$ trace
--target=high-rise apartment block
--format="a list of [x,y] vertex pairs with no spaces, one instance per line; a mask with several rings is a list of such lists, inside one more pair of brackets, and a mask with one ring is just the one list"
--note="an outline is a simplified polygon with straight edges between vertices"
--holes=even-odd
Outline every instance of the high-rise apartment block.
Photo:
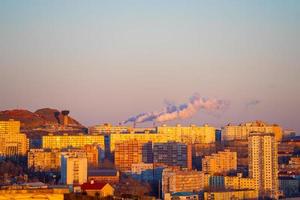
[[66,154],[62,154],[61,159],[61,180],[63,184],[71,185],[74,184],[82,184],[86,182],[87,182],[87,157],[82,154],[69,155],[67,152]]
[[42,137],[42,144],[43,148],[49,148],[53,149],[58,148],[58,149],[74,147],[72,148],[81,148],[87,145],[97,144],[103,151],[105,146],[104,137],[103,135],[98,135],[74,134],[70,135],[68,134],[60,135],[56,135],[50,134]]
[[116,168],[122,171],[130,171],[133,163],[134,164],[135,164],[143,162],[147,162],[149,154],[148,156],[147,154],[148,152],[152,153],[152,143],[150,142],[147,143],[141,142],[137,140],[130,140],[128,141],[120,142],[116,144],[114,157],[115,163]]
[[29,140],[28,140],[26,135],[22,133],[20,133],[20,121],[8,120],[10,121],[0,121],[0,155],[4,156],[25,155],[26,155],[27,152],[29,147]]
[[190,154],[192,154],[191,150],[187,145],[183,143],[173,142],[169,142],[165,143],[157,143],[153,144],[153,162],[155,166],[162,164],[162,165],[171,166],[178,166],[186,168],[188,165],[191,166],[191,164],[188,164],[188,160],[190,163],[192,160],[188,158]]
[[230,124],[226,126],[222,129],[222,140],[247,140],[248,137],[251,132],[264,133],[274,133],[276,141],[281,141],[282,137],[282,132],[283,132],[281,127],[275,124],[274,125],[270,125],[264,122],[260,121],[256,121],[254,122],[250,122],[238,125],[239,126],[232,125]]
[[258,133],[250,133],[248,140],[249,164],[249,176],[255,180],[257,190],[259,191],[260,196],[265,197],[277,198],[278,192],[278,162],[277,147],[277,143],[274,134],[268,133]]
[[232,152],[228,150],[224,150],[226,151],[220,151],[217,153],[213,154],[209,156],[205,156],[202,160],[202,171],[206,173],[208,173],[212,175],[218,175],[222,174],[225,175],[229,172],[231,171],[235,171],[237,168],[237,154],[236,152]]

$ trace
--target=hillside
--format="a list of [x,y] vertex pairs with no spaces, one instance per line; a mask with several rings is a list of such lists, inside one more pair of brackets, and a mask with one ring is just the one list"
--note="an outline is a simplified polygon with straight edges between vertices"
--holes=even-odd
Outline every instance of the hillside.
[[[7,120],[12,119],[16,120],[21,121],[21,128],[24,129],[28,129],[40,127],[48,125],[59,125],[63,120],[62,114],[56,109],[47,108],[43,108],[33,112],[27,110],[19,109],[0,111],[0,120]],[[73,126],[83,127],[80,123],[71,117],[69,115],[69,124]]]

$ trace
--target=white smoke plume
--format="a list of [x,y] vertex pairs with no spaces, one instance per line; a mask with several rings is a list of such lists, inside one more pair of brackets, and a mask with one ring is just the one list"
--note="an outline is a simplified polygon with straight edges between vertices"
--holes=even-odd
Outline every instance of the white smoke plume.
[[164,122],[173,120],[178,119],[185,119],[191,117],[201,109],[211,111],[220,110],[226,108],[229,104],[227,101],[202,97],[197,94],[195,94],[190,98],[188,103],[180,104],[181,105],[176,105],[173,103],[165,103],[167,104],[165,108],[161,111],[142,113],[132,117],[131,117],[123,122],[125,123],[132,122],[136,123],[140,123],[152,121],[157,122]]

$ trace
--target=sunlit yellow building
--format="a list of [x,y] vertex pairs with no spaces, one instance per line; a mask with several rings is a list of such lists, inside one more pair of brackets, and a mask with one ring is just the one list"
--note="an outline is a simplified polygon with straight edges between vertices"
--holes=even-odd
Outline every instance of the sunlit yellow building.
[[252,199],[258,199],[258,193],[256,190],[252,190],[246,189],[244,190],[224,190],[212,191],[208,191],[204,192],[204,200],[213,200],[211,199],[220,200],[231,200],[236,199],[234,200]]
[[16,134],[20,133],[20,121],[10,120],[6,121],[0,121],[0,134]]
[[105,134],[118,133],[122,133],[129,132],[133,130],[134,129],[128,126],[114,126],[108,123],[107,123],[100,125],[96,125],[89,128],[89,133],[92,134]]
[[0,155],[6,156],[21,155],[26,155],[27,152],[29,147],[29,140],[28,140],[26,135],[22,133],[20,133],[20,121],[8,120],[10,121],[0,121]]
[[28,153],[28,168],[32,168],[36,171],[42,171],[57,170],[60,168],[61,164],[61,155],[66,153],[70,155],[82,154],[86,156],[87,158],[88,163],[88,167],[98,167],[99,163],[99,150],[98,145],[85,145],[85,146],[81,148],[59,149],[31,149]]
[[251,132],[268,133],[274,133],[276,141],[281,141],[282,137],[282,128],[278,125],[275,124],[271,125],[261,121],[253,121],[255,122],[250,122],[238,125],[233,125],[229,124],[222,129],[222,140],[247,140],[248,137]]
[[104,136],[102,135],[88,135],[84,134],[70,135],[66,134],[62,135],[56,135],[50,134],[42,137],[42,144],[43,148],[49,148],[53,149],[57,148],[59,149],[71,147],[76,148],[81,148],[87,145],[95,144],[99,145],[102,150],[104,150],[105,145],[104,144]]
[[110,133],[110,151],[114,151],[115,147],[115,143],[123,141],[131,140],[135,139],[141,142],[163,143],[170,141],[188,143],[211,143],[215,142],[215,128],[207,125],[200,127],[193,125],[187,127],[183,127],[179,125],[175,126],[165,126],[157,127],[156,132],[151,132],[146,130],[142,133],[136,133],[132,131],[129,133]]
[[224,175],[231,171],[233,171],[237,169],[237,154],[236,152],[232,152],[228,150],[224,150],[226,151],[219,151],[218,153],[210,155],[211,156],[205,156],[202,160],[202,171],[206,173],[208,173],[212,175],[217,174],[224,174]]
[[159,127],[157,127],[157,133],[160,134],[171,135],[180,140],[180,142],[189,143],[202,143],[207,144],[216,142],[215,141],[215,128],[210,126],[206,124],[203,126],[189,125],[191,126],[182,126],[179,124],[175,126],[168,126],[164,125]]
[[255,190],[256,188],[255,179],[246,177],[242,177],[241,174],[238,174],[238,176],[224,176],[224,185],[226,189],[233,189],[237,190],[242,189],[251,189]]

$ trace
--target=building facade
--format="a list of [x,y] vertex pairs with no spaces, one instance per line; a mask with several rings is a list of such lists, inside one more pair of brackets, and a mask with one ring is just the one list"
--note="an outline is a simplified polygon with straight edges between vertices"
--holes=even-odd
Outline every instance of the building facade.
[[104,136],[102,135],[90,135],[82,134],[70,135],[66,134],[62,135],[56,135],[50,134],[42,137],[42,147],[45,148],[55,149],[58,148],[58,149],[74,147],[72,148],[81,148],[87,145],[97,144],[103,151],[105,146],[104,141]]
[[274,134],[268,133],[250,133],[248,138],[249,170],[249,176],[255,180],[256,188],[259,192],[260,196],[265,197],[263,196],[274,198],[278,198],[278,162],[277,147],[277,143],[275,139]]
[[121,171],[130,171],[132,167],[132,164],[136,164],[141,163],[148,160],[148,155],[145,155],[145,153],[150,152],[152,152],[152,144],[151,142],[145,143],[138,140],[130,140],[128,141],[120,142],[116,144],[114,158],[116,168],[120,170]]
[[233,125],[229,124],[222,129],[222,140],[226,141],[231,140],[247,140],[248,137],[251,132],[266,133],[273,133],[275,136],[276,141],[281,141],[283,132],[281,127],[280,126],[275,124],[271,125],[261,121],[253,121],[255,122],[250,122],[241,124],[236,126],[237,125]]
[[61,153],[59,149],[30,149],[30,151],[28,153],[28,160],[27,165],[28,163],[28,168],[34,169],[34,171],[44,171],[57,170],[60,168],[61,162]]
[[177,168],[166,168],[163,170],[162,177],[162,193],[164,194],[168,193],[183,192],[198,192],[203,189],[203,184],[205,181],[203,180],[204,176],[203,177],[203,172],[184,169],[185,170],[181,170]]
[[67,185],[78,184],[82,184],[86,182],[87,182],[87,157],[81,154],[71,155],[67,153],[61,155],[61,179],[62,183]]
[[215,142],[215,128],[207,125],[199,127],[199,126],[192,125],[188,127],[182,127],[181,125],[173,126],[168,126],[164,125],[164,126],[157,127],[155,131],[144,130],[143,132],[136,132],[133,130],[128,133],[112,133],[109,135],[110,139],[109,138],[110,144],[110,150],[113,152],[115,148],[115,144],[119,142],[131,140],[137,140],[146,143],[146,142],[159,143],[165,143],[171,141],[176,142],[180,142],[188,144],[200,143],[207,144]]
[[188,159],[188,155],[192,153],[188,151],[188,145],[184,144],[185,143],[172,142],[168,142],[166,143],[157,143],[153,144],[153,161],[154,165],[158,165],[162,164],[168,166],[178,166],[186,168],[188,165],[188,161],[192,162],[191,161],[191,159]]
[[237,154],[236,152],[232,152],[228,150],[224,150],[226,151],[219,151],[218,153],[210,155],[211,156],[205,156],[202,160],[202,171],[206,173],[208,173],[212,175],[218,175],[222,174],[225,175],[229,172],[231,171],[235,171],[237,168]]
[[29,148],[29,140],[28,140],[26,135],[22,133],[20,133],[20,121],[9,120],[7,121],[0,121],[0,156],[5,156],[26,155]]

